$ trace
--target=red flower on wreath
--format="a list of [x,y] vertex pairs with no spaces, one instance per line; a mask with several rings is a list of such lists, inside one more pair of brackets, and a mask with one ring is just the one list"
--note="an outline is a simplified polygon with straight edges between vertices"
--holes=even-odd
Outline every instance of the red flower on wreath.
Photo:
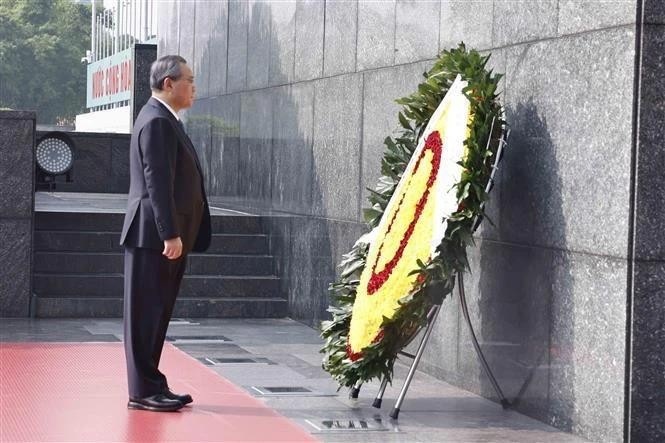
[[[441,159],[442,146],[442,142],[438,131],[434,131],[426,138],[425,147],[421,152],[416,162],[414,169],[414,174],[417,171],[421,161],[428,150],[433,151],[432,168],[427,182],[426,189],[417,204],[414,215],[400,242],[399,246],[396,252],[389,262],[385,265],[384,269],[377,273],[376,269],[382,253],[383,243],[381,244],[376,260],[372,269],[372,273],[368,283],[367,290],[368,295],[371,295],[378,291],[388,279],[397,264],[401,258],[429,197],[430,189],[433,185],[437,175]],[[386,238],[391,229],[402,204],[406,193],[403,193],[401,198],[389,224],[386,233]],[[406,185],[408,189],[410,181]]]
[[[363,356],[362,351],[355,353],[353,352],[349,343],[349,338],[347,335],[347,342],[345,350],[348,357],[351,361],[355,361],[359,359]],[[382,340],[384,336],[384,330],[381,328],[376,337],[372,340],[372,344],[376,343]]]
[[350,361],[355,361],[362,357],[362,352],[360,352],[356,353],[352,352],[350,345],[347,340],[346,348],[346,352],[347,356],[352,360]]

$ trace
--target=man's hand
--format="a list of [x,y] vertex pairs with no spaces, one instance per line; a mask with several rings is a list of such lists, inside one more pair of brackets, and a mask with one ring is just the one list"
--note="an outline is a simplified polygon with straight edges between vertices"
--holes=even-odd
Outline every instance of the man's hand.
[[164,240],[164,248],[163,255],[169,259],[174,260],[180,257],[182,253],[182,242],[180,237],[175,237],[175,238]]

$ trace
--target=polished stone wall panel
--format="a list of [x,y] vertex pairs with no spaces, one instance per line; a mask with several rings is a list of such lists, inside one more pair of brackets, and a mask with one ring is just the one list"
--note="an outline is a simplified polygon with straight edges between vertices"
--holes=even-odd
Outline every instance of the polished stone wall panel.
[[179,3],[175,0],[164,0],[159,3],[158,10],[158,58],[167,55],[178,54],[179,38]]
[[439,47],[441,51],[457,47],[462,40],[469,48],[484,49],[492,47],[493,9],[488,7],[488,2],[483,0],[451,0],[449,1],[441,1],[439,43]]
[[312,201],[312,135],[314,111],[314,83],[300,83],[291,86],[281,87],[275,90],[273,107],[276,111],[273,115],[273,153],[271,183],[273,207],[277,209],[295,213],[306,214],[310,213]]
[[511,44],[544,39],[557,36],[558,10],[558,0],[541,0],[537,1],[520,0],[516,1],[494,1],[493,14],[493,34],[492,39],[493,47],[499,47]]
[[395,60],[395,17],[396,0],[386,0],[379,2],[367,2],[359,1],[358,6],[357,60],[356,67],[358,71],[392,65]]
[[[335,267],[339,264],[343,257],[343,255],[348,253],[360,236],[370,231],[369,225],[365,223],[360,223],[353,221],[350,222],[344,221],[333,220],[327,219],[328,231],[332,233],[331,254],[331,260]],[[336,274],[336,278],[340,276]]]
[[[458,359],[460,353],[459,330],[460,325],[459,302],[456,294],[447,296],[443,302],[426,348],[426,352],[419,365],[420,369],[439,378],[447,380],[453,383],[460,383],[462,377],[458,371],[459,364]],[[408,352],[415,354],[421,341],[423,331],[404,349]]]
[[[639,83],[639,118],[636,148],[636,174],[634,267],[630,276],[633,283],[632,299],[632,320],[630,380],[630,441],[663,441],[665,437],[665,397],[662,385],[665,362],[662,351],[665,347],[665,311],[663,303],[665,292],[665,240],[662,233],[665,226],[665,213],[663,209],[663,168],[665,164],[665,156],[663,148],[663,68],[665,61],[663,55],[665,26],[645,24],[641,29],[642,54],[638,69]],[[662,22],[664,7],[659,9],[652,3],[647,2],[644,6],[645,23]]]
[[113,138],[111,142],[111,184],[113,193],[121,193],[126,194],[129,190],[129,184],[130,180],[129,171],[129,137],[121,139],[119,138]]
[[36,116],[34,112],[18,111],[0,111],[0,186],[3,190],[0,199],[0,269],[0,317],[27,317],[30,312],[30,303],[32,291],[32,252],[35,175],[35,124]]
[[662,381],[665,370],[665,360],[662,350],[665,346],[665,316],[663,312],[663,300],[665,296],[665,261],[639,261],[635,263],[634,276],[635,285],[633,303],[632,357],[631,390],[631,428],[630,437],[632,441],[661,441],[665,435],[665,392],[662,388]]
[[195,1],[179,2],[179,55],[185,58],[190,66],[192,65],[194,60],[195,40],[195,36],[196,32],[195,28],[196,10],[197,3]]
[[292,262],[290,252],[292,233],[291,229],[292,219],[299,217],[288,214],[264,218],[264,228],[269,236],[269,247],[270,253],[273,257],[273,273],[280,276],[279,285],[280,294],[288,299],[288,295],[291,287],[291,283],[290,278],[292,270]]
[[[602,259],[582,254],[573,254],[540,248],[507,245],[484,240],[469,251],[471,272],[465,275],[466,294],[472,324],[486,358],[504,393],[518,411],[562,429],[599,441],[620,441],[622,433],[625,306],[610,302],[626,292],[626,261],[614,259]],[[474,392],[498,400],[493,388],[483,371],[472,345],[468,328],[463,318],[458,313],[457,366],[452,374],[433,351],[424,357],[424,366],[428,371]],[[450,334],[456,334],[451,318],[443,323],[440,318],[428,349],[438,349]],[[451,352],[453,343],[443,348]]]
[[330,76],[345,73],[354,72],[356,68],[358,12],[358,0],[347,1],[343,0],[330,0],[325,2],[324,67],[324,76]]
[[240,142],[240,106],[241,98],[240,94],[231,94],[211,99],[211,130],[210,175],[207,184],[209,194],[217,196],[236,196],[240,194],[239,187],[240,175],[239,164]]
[[330,256],[330,238],[325,220],[314,218],[294,218],[292,224],[292,232],[298,232],[298,236],[291,236],[290,243],[291,272],[289,279],[291,283],[289,293],[289,310],[293,318],[314,326],[328,305],[327,297],[323,296],[319,275],[323,273],[328,274],[332,273],[331,267],[325,268],[321,262],[314,264],[317,254]]
[[263,88],[269,85],[269,74],[271,42],[272,12],[270,3],[254,0],[248,1],[249,15],[247,43],[247,89]]
[[296,0],[288,0],[271,4],[271,30],[269,64],[269,85],[282,85],[294,81],[295,34],[296,6]]
[[229,32],[228,33],[229,21],[229,4],[228,0],[224,0],[206,4],[206,9],[210,17],[211,25],[210,35],[208,37],[208,53],[206,57],[210,66],[209,71],[209,77],[208,96],[216,96],[226,93],[226,88],[228,67],[227,64]]
[[189,60],[195,79],[196,95],[199,99],[210,96],[210,73],[211,69],[210,44],[212,28],[213,16],[210,9],[211,4],[205,0],[196,0],[195,4],[194,45],[194,50],[191,61]]
[[435,1],[403,0],[397,0],[395,12],[396,21],[395,30],[395,53],[394,64],[400,64],[435,58],[438,52],[439,46],[438,36],[440,8],[440,3]]
[[185,118],[186,131],[196,151],[202,170],[204,182],[206,189],[210,188],[209,184],[211,180],[211,176],[212,172],[211,167],[211,130],[212,120],[210,116],[211,108],[209,99],[202,99],[196,101],[193,107],[187,111]]
[[317,215],[355,221],[359,220],[360,176],[360,156],[362,113],[363,79],[362,74],[350,74],[316,81],[315,94],[313,144],[312,199],[313,214]]
[[240,127],[240,147],[238,159],[239,175],[238,191],[240,196],[263,202],[269,205],[271,194],[270,184],[272,156],[272,117],[273,89],[268,89],[243,93],[241,98]]
[[0,249],[0,267],[2,271],[0,281],[0,317],[27,317],[29,313],[29,307],[31,295],[32,218],[2,218],[0,220],[0,238],[4,246]]
[[17,217],[26,218],[31,217],[33,206],[33,181],[35,158],[32,149],[34,142],[34,121],[27,119],[5,119],[2,113],[0,117],[0,127],[2,131],[2,137],[0,137],[0,172],[2,191],[2,199],[0,199],[0,217]]
[[294,81],[310,80],[321,77],[323,72],[324,17],[326,2],[318,0],[303,0],[296,3],[295,29]]
[[553,270],[554,282],[553,287],[550,347],[551,368],[549,385],[550,397],[548,422],[557,427],[597,441],[622,441],[623,433],[626,306],[624,301],[627,290],[627,264],[625,260],[571,253],[558,253]]
[[[502,244],[492,241],[483,240],[468,250],[471,272],[464,275],[465,288],[471,322],[486,358],[505,395],[515,403],[518,411],[544,419],[547,408],[548,394],[548,345],[550,330],[550,304],[552,296],[552,280],[550,274],[554,257],[550,250]],[[461,386],[498,401],[497,395],[485,374],[473,347],[469,330],[464,318],[460,314],[458,369]],[[531,277],[535,275],[542,276],[537,279]]]
[[150,70],[153,63],[157,58],[157,50],[156,45],[150,44],[134,44],[133,55],[134,59],[133,74],[132,95],[130,102],[132,117],[132,126],[142,108],[147,102],[152,95],[152,91],[150,85]]
[[[629,210],[629,187],[634,43],[635,33],[629,27],[608,30],[529,45],[517,46],[506,51],[507,116],[513,130],[503,166],[506,182],[502,190],[501,239],[505,241],[560,248],[625,258],[627,249]],[[614,92],[611,100],[596,100],[606,94],[608,88]],[[576,223],[565,223],[565,230],[560,229],[565,219]]]
[[662,25],[665,24],[665,3],[659,0],[644,0],[643,5],[643,16],[645,24],[658,24]]
[[104,192],[103,190],[111,189],[113,180],[112,171],[112,137],[101,137],[91,134],[87,136],[76,136],[73,152],[74,161],[71,172],[73,183],[66,185],[71,188],[75,187],[78,192]]
[[290,244],[289,303],[292,318],[296,319],[316,328],[320,326],[320,322],[325,319],[329,319],[330,314],[325,311],[332,302],[328,288],[330,283],[336,280],[340,276],[336,267],[343,255],[350,250],[357,238],[366,231],[366,226],[358,223],[307,217],[293,217],[291,225],[291,236],[287,240]]
[[250,4],[243,0],[229,0],[228,39],[228,69],[226,90],[230,93],[244,90],[247,84],[247,61],[249,12]]
[[665,112],[663,105],[665,101],[665,79],[662,74],[665,64],[665,25],[647,25],[644,29],[643,39],[644,53],[641,71],[640,116],[639,152],[637,170],[637,187],[638,197],[636,203],[636,245],[635,249],[636,259],[665,261],[665,218],[663,214],[663,201],[665,201],[665,151],[663,147]]
[[623,0],[606,2],[594,2],[579,0],[559,0],[558,35],[570,34],[611,27],[631,24],[635,24],[636,20],[636,8],[637,2],[630,0]]

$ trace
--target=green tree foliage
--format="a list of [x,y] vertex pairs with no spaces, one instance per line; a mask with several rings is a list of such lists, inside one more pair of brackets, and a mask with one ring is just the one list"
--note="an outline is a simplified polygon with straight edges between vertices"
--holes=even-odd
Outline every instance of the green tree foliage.
[[7,107],[15,109],[36,110],[38,123],[73,123],[75,115],[85,111],[86,83],[86,66],[80,62],[90,45],[91,7],[68,0],[0,0],[0,108]]

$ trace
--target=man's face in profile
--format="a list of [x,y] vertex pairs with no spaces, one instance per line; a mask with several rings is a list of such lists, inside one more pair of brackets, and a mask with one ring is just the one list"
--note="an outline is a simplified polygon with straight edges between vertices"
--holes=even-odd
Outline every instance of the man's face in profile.
[[186,109],[191,107],[194,102],[196,89],[194,83],[194,77],[191,68],[186,64],[181,64],[181,76],[176,80],[171,81],[172,88],[170,98],[177,109]]

